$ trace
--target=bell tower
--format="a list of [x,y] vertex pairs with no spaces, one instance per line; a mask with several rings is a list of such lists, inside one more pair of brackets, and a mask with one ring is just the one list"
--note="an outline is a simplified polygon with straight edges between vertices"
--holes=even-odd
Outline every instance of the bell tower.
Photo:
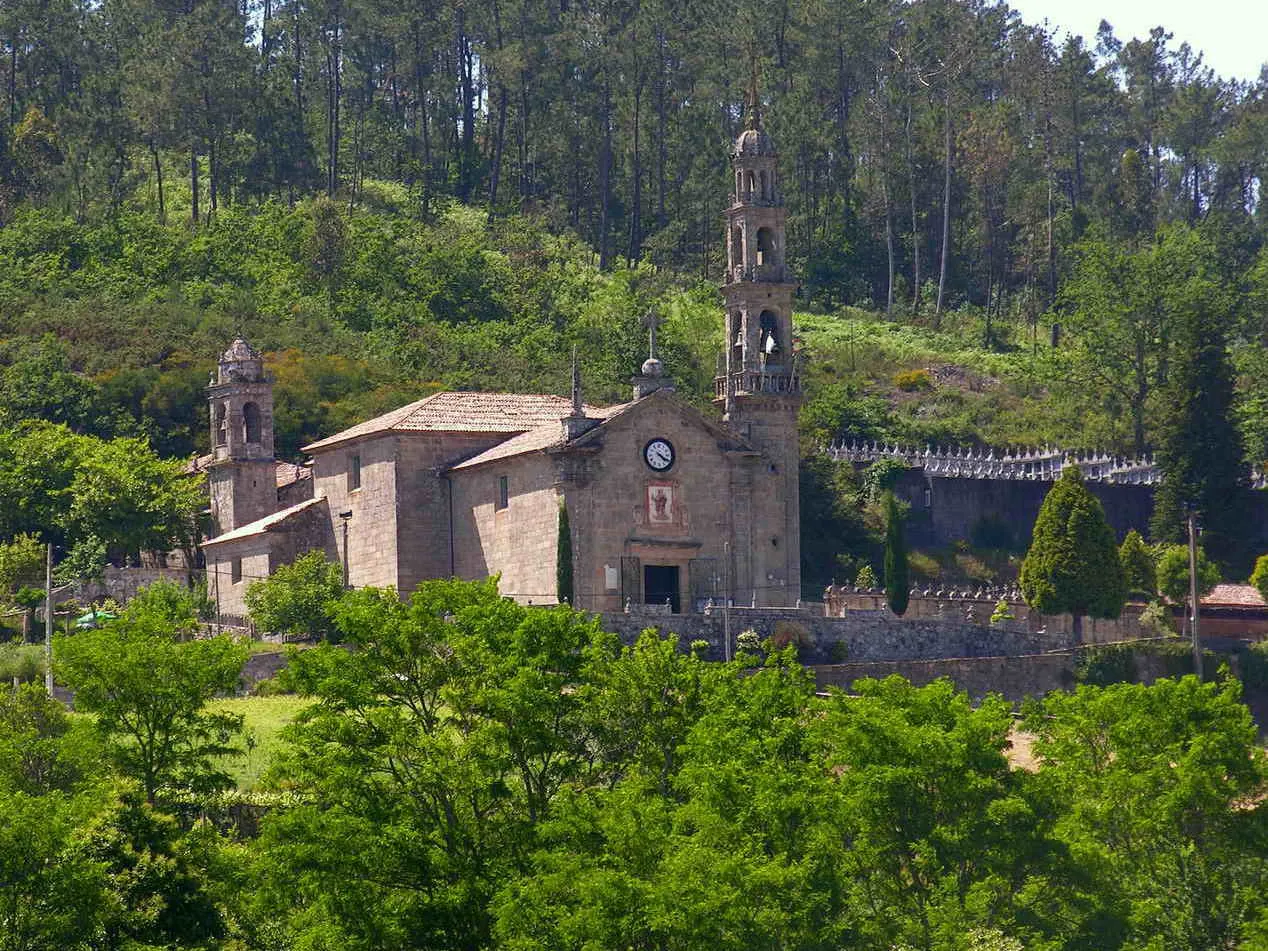
[[212,456],[208,477],[214,535],[219,535],[275,512],[278,508],[274,451],[272,380],[265,374],[262,356],[239,336],[220,357],[216,371],[208,385]]
[[799,450],[797,423],[802,396],[798,364],[792,337],[792,302],[797,283],[786,263],[786,213],[780,188],[775,147],[770,137],[762,128],[754,79],[747,126],[737,138],[732,155],[734,192],[725,215],[727,231],[727,269],[722,289],[725,305],[726,348],[715,383],[715,403],[721,405],[727,422],[763,453],[766,471],[761,478],[782,502],[753,514],[752,535],[764,541],[754,547],[753,584],[763,604],[795,604],[800,597]]

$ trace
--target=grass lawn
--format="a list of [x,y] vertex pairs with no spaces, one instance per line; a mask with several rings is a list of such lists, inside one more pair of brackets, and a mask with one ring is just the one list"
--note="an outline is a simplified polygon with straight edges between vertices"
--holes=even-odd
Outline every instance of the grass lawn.
[[[236,698],[216,701],[209,705],[219,711],[241,714],[244,718],[244,737],[255,736],[254,749],[247,749],[244,753],[227,758],[227,770],[234,778],[240,791],[255,789],[281,743],[280,730],[292,720],[297,713],[312,701],[294,695]],[[238,744],[245,748],[247,743],[243,740]]]

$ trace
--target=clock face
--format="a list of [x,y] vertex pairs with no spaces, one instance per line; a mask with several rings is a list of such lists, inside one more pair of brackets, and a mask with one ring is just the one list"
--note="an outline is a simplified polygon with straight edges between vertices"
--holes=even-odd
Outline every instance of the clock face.
[[654,471],[663,472],[672,467],[675,459],[675,452],[670,442],[666,439],[658,437],[649,441],[644,448],[644,457],[647,464]]

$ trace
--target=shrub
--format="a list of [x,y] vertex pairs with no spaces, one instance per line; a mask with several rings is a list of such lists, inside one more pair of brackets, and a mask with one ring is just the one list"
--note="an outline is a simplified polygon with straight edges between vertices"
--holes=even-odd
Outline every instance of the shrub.
[[831,663],[843,663],[847,661],[849,656],[849,651],[848,644],[840,639],[831,643],[828,649],[828,657]]
[[1141,627],[1155,636],[1162,636],[1175,635],[1176,633],[1171,612],[1161,601],[1153,600],[1142,610],[1139,620]]
[[893,380],[894,386],[904,392],[926,391],[933,388],[933,379],[928,369],[914,369],[899,372],[894,375]]
[[912,576],[934,581],[941,575],[942,567],[935,557],[923,552],[915,551],[909,553],[908,558],[909,569]]
[[43,678],[45,669],[43,644],[0,643],[0,689],[5,689],[5,685],[11,685],[15,678],[22,683],[39,681]]
[[1007,621],[1016,620],[1006,599],[1001,597],[996,604],[990,619],[990,623],[995,624]]
[[791,644],[796,646],[799,652],[813,646],[813,639],[806,627],[795,621],[781,620],[776,622],[771,642],[775,649],[782,649]]
[[298,634],[334,640],[338,633],[326,609],[343,593],[341,566],[327,560],[324,551],[314,550],[297,559],[294,563],[277,569],[270,578],[252,583],[246,591],[247,606],[259,630],[282,634]]
[[859,589],[870,590],[875,589],[878,585],[878,580],[874,571],[869,564],[864,564],[859,570],[854,580],[854,586]]
[[1102,687],[1112,684],[1134,682],[1136,677],[1135,649],[1130,645],[1108,645],[1085,651],[1079,656],[1076,667],[1076,676],[1079,682]]
[[736,645],[738,651],[748,654],[756,654],[760,652],[761,648],[761,639],[759,634],[753,629],[746,629],[737,636]]
[[1239,661],[1240,675],[1243,682],[1248,688],[1263,689],[1268,687],[1268,641],[1259,641],[1251,646],[1239,655]]

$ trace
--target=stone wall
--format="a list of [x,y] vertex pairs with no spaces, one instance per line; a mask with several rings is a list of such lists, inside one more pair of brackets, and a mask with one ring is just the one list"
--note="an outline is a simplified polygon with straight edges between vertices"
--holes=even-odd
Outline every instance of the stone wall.
[[[904,620],[957,621],[1011,631],[1032,631],[1065,638],[1072,636],[1073,620],[1070,615],[1048,616],[1035,611],[1014,593],[1010,596],[1003,592],[930,592],[912,594]],[[1126,605],[1118,619],[1083,618],[1083,642],[1087,644],[1108,643],[1153,636],[1156,632],[1141,626],[1140,616],[1146,604],[1133,602]],[[861,612],[866,615],[889,613],[884,593],[876,590],[862,591],[845,587],[831,586],[825,592],[825,610],[829,616],[839,617]],[[1014,620],[988,625],[1000,596],[1005,597]]]
[[[556,602],[559,501],[555,464],[551,458],[537,451],[451,472],[454,518],[454,574],[461,579],[481,579],[498,574],[500,593],[523,603],[547,604]],[[499,480],[507,478],[508,505],[498,509]]]
[[879,679],[896,674],[921,687],[940,678],[948,678],[976,700],[990,693],[1000,694],[1009,701],[1018,702],[1028,697],[1040,697],[1054,690],[1069,690],[1075,685],[1075,657],[1072,652],[1052,654],[835,664],[814,666],[812,670],[819,688],[835,687],[847,690],[855,680],[868,677]]
[[[797,641],[800,660],[809,664],[840,660],[859,662],[938,659],[952,657],[1020,656],[1070,647],[1069,635],[1032,633],[946,619],[901,619],[885,612],[855,611],[844,617],[822,617],[797,609],[731,608],[729,622],[732,649],[740,632],[751,629],[761,637]],[[668,616],[645,612],[604,612],[600,616],[604,629],[619,634],[628,644],[646,627],[679,634],[684,650],[692,640],[708,641],[710,660],[725,657],[725,620],[721,608],[713,608],[703,614]]]

